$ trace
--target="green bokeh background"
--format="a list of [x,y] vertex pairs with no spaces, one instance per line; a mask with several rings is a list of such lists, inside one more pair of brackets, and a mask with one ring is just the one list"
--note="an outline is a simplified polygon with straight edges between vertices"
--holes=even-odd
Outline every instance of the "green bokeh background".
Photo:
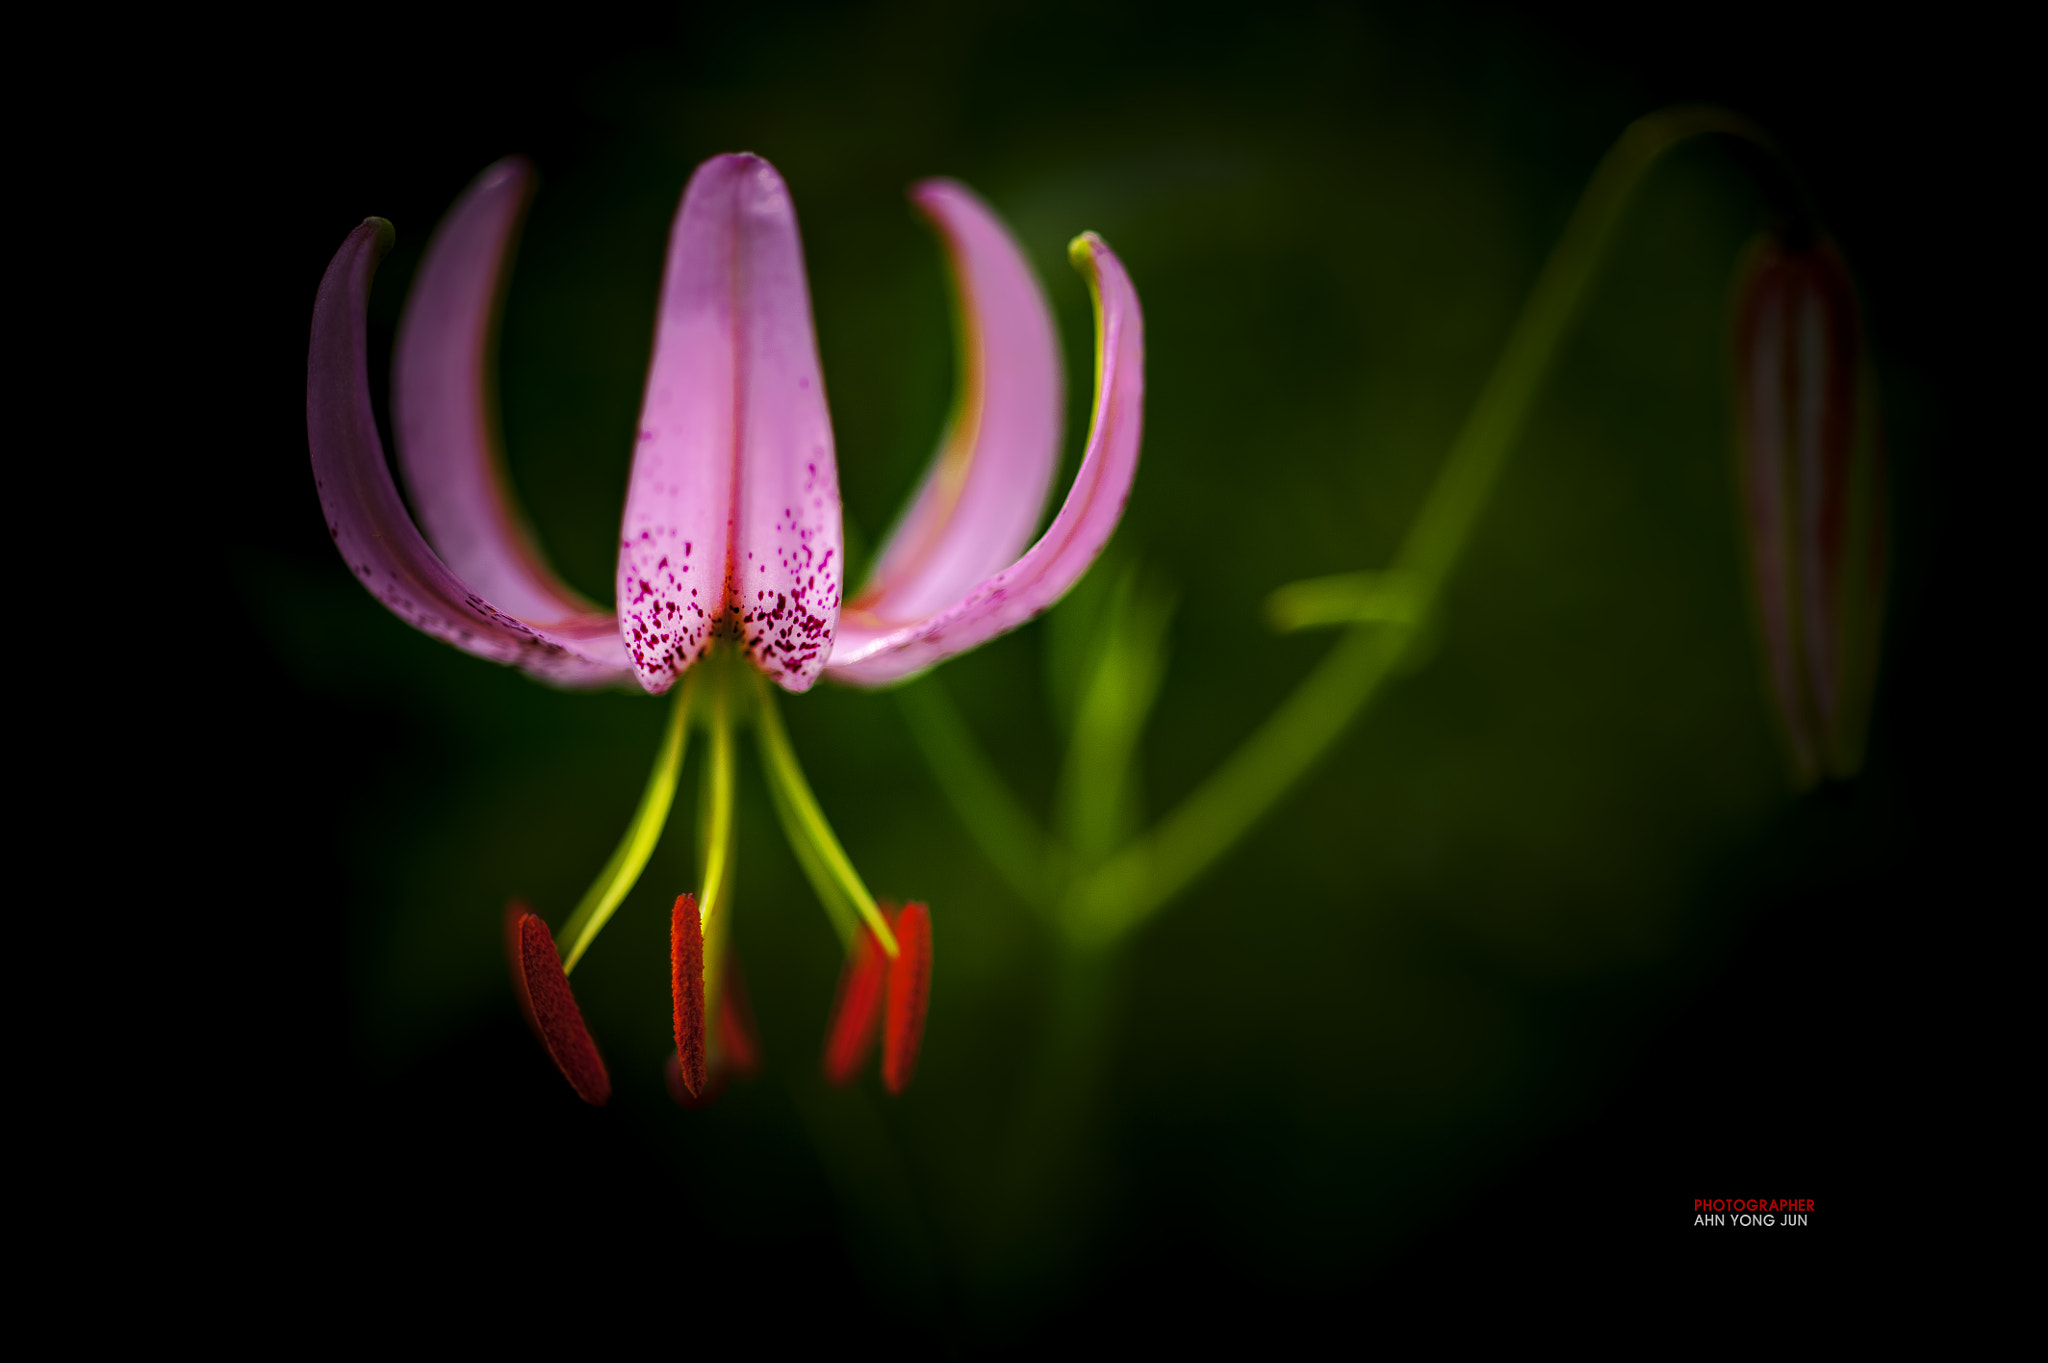
[[[277,129],[229,121],[248,231],[267,236],[271,273],[241,372],[251,426],[232,447],[245,512],[223,588],[247,615],[258,682],[229,714],[265,868],[245,967],[263,1100],[233,1140],[278,1168],[279,1218],[386,1227],[395,1254],[522,1253],[565,1273],[581,1253],[692,1279],[732,1301],[878,1311],[955,1341],[1028,1340],[1213,1291],[1218,1320],[1494,1267],[1518,1244],[1525,1276],[1557,1250],[1521,1240],[1515,1198],[1600,1196],[1618,1226],[1607,1268],[1703,1254],[1683,1233],[1693,1196],[1854,1196],[1866,1156],[1849,1140],[1882,1110],[1862,1047],[1885,1033],[1864,965],[1925,867],[1910,646],[1938,531],[1939,356],[1897,318],[1925,305],[1858,124],[1858,78],[1813,60],[1829,39],[1817,20],[1764,52],[1724,27],[1689,47],[1611,31],[1584,11],[1306,7],[1260,18],[1230,10],[897,6],[672,13],[537,32],[357,34],[258,82]],[[575,978],[618,1088],[602,1113],[578,1106],[519,1023],[496,938],[506,899],[523,896],[558,924],[615,841],[643,781],[664,711],[643,695],[557,693],[409,631],[368,597],[327,548],[296,427],[306,308],[329,253],[365,213],[398,226],[371,305],[379,389],[404,288],[437,215],[486,162],[524,150],[543,175],[506,306],[501,385],[513,477],[557,567],[605,601],[665,238],[682,184],[704,156],[744,148],[771,158],[790,184],[803,230],[856,570],[923,470],[949,403],[953,358],[941,258],[902,193],[932,173],[969,182],[1009,221],[1047,283],[1069,362],[1068,472],[1083,436],[1092,325],[1064,244],[1093,228],[1127,263],[1147,313],[1147,434],[1135,494],[1105,563],[1173,593],[1169,673],[1142,749],[1144,805],[1156,817],[1212,770],[1322,655],[1330,636],[1269,634],[1260,602],[1289,580],[1387,563],[1600,153],[1631,119],[1672,98],[1722,99],[1779,128],[1865,285],[1894,456],[1899,574],[1868,778],[1827,798],[1790,798],[1748,635],[1733,504],[1726,341],[1729,273],[1761,204],[1739,166],[1710,146],[1680,152],[1640,193],[1450,590],[1438,641],[1243,845],[1083,982],[1103,999],[1071,1075],[1036,1072],[1073,960],[993,872],[917,755],[896,699],[824,685],[783,709],[818,796],[872,887],[932,904],[938,955],[925,1057],[910,1095],[826,1091],[815,1075],[839,947],[776,828],[750,747],[742,769],[735,936],[769,1060],[764,1076],[691,1113],[665,1097],[667,903],[694,882],[694,769],[652,864]],[[943,667],[936,678],[1027,806],[1049,809],[1063,740],[1049,637],[1059,613]],[[1804,1087],[1775,1112],[1712,1105],[1760,1076],[1799,1071]],[[315,154],[270,156],[279,128]]]

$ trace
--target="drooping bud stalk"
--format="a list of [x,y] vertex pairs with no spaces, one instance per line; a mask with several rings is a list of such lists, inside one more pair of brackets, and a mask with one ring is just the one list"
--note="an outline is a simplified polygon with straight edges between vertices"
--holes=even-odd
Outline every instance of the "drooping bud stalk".
[[931,969],[931,927],[927,907],[922,903],[910,903],[894,920],[900,951],[889,964],[888,973],[883,1061],[883,1084],[892,1095],[904,1092],[914,1074],[926,1018]]
[[[875,936],[864,931],[857,933],[845,960],[832,1009],[822,1066],[825,1079],[834,1086],[844,1086],[854,1081],[872,1050],[881,1023],[889,959]],[[884,902],[879,906],[885,917],[894,918],[893,906]]]
[[1880,640],[1887,561],[1887,486],[1878,399],[1853,284],[1839,254],[1825,238],[1798,250],[1768,235],[1752,245],[1738,274],[1735,326],[1735,367],[1738,476],[1753,596],[1769,691],[1797,786],[1850,777],[1860,768]]
[[672,912],[671,944],[674,1028],[680,1080],[691,1097],[703,1096],[706,1086],[704,967],[704,945],[696,898],[688,893],[678,896]]
[[514,900],[508,907],[506,919],[506,947],[516,991],[527,1021],[568,1083],[586,1103],[602,1106],[612,1090],[606,1068],[581,1016],[552,937],[545,923],[522,903]]

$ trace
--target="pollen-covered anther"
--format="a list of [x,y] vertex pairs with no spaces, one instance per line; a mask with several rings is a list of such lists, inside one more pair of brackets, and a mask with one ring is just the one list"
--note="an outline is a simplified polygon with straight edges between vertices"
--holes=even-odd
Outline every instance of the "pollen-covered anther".
[[[842,1087],[854,1081],[872,1051],[882,1018],[885,985],[889,963],[886,953],[870,932],[860,932],[845,960],[831,1014],[822,1067],[827,1083]],[[881,904],[885,917],[894,918],[893,905]]]
[[891,1094],[902,1094],[914,1075],[926,1019],[931,970],[931,928],[927,906],[920,902],[906,905],[893,924],[900,951],[888,968],[883,1064],[884,1085]]
[[678,896],[672,912],[671,944],[674,1027],[679,1080],[690,1097],[702,1097],[706,1089],[705,1009],[703,936],[696,898],[688,893]]
[[678,1105],[691,1110],[707,1107],[720,1095],[730,1078],[749,1079],[759,1072],[762,1054],[751,1008],[734,960],[727,958],[715,1022],[707,1045],[705,1078],[702,1087],[694,1094],[685,1084],[679,1054],[672,1050],[665,1059],[664,1074],[669,1095]]
[[577,1006],[553,938],[545,922],[517,900],[509,904],[506,917],[506,941],[509,964],[523,1013],[552,1060],[580,1098],[593,1105],[604,1105],[611,1093],[609,1076]]

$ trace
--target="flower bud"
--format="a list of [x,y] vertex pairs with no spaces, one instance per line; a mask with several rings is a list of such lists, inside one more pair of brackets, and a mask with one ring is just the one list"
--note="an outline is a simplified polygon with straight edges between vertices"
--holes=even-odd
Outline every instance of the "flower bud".
[[1876,390],[1853,283],[1838,252],[1825,238],[1799,250],[1767,235],[1751,245],[1738,272],[1735,323],[1736,450],[1748,568],[1768,690],[1797,786],[1854,776],[1861,764],[1880,638],[1887,562],[1887,480]]

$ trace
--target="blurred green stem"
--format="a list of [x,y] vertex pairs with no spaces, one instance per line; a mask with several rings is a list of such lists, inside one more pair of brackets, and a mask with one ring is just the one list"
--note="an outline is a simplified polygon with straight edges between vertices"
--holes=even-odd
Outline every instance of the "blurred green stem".
[[1126,936],[1224,856],[1321,757],[1433,627],[1445,582],[1454,571],[1633,193],[1666,152],[1697,135],[1725,135],[1763,154],[1765,185],[1786,215],[1801,220],[1809,211],[1774,144],[1750,122],[1723,109],[1701,106],[1659,111],[1632,124],[1599,165],[1388,571],[1337,575],[1282,587],[1268,603],[1269,620],[1279,630],[1338,624],[1346,627],[1333,649],[1244,743],[1154,828],[1111,849],[1101,841],[1115,811],[1097,807],[1128,789],[1136,737],[1157,686],[1164,615],[1130,610],[1126,591],[1108,609],[1073,730],[1067,778],[1062,785],[1064,839],[1049,839],[1004,784],[941,689],[930,678],[898,693],[914,736],[958,814],[1007,882],[1028,903],[1050,907],[1065,937],[1086,947],[1105,948]]
[[947,797],[997,871],[1021,899],[1036,906],[1045,903],[1056,873],[1052,866],[1053,852],[1046,835],[1012,793],[980,747],[936,677],[928,675],[914,685],[895,691],[915,741]]
[[1812,216],[1782,157],[1754,125],[1724,110],[1697,106],[1659,112],[1632,124],[1598,166],[1390,566],[1283,586],[1267,603],[1269,622],[1279,630],[1341,625],[1335,645],[1267,719],[1207,778],[1148,832],[1123,839],[1134,804],[1136,743],[1163,670],[1165,609],[1142,605],[1127,576],[1107,597],[1063,608],[1086,642],[1057,673],[1074,684],[1065,706],[1070,748],[1052,837],[1015,798],[937,682],[929,678],[896,693],[917,743],[963,823],[1014,892],[1052,918],[1058,953],[1046,1026],[1021,1104],[1009,1122],[1009,1174],[998,1190],[1002,1243],[989,1247],[998,1260],[1017,1243],[1051,1247],[1045,1273],[1055,1272],[1066,1219],[1087,1193],[1075,1177],[1111,1051],[1103,1042],[1114,1001],[1115,947],[1228,853],[1334,745],[1392,675],[1421,662],[1437,632],[1444,585],[1455,571],[1634,192],[1667,151],[1699,135],[1724,135],[1760,153],[1759,178],[1774,206],[1795,229]]
[[[1537,283],[1388,574],[1356,582],[1349,624],[1335,647],[1259,729],[1151,832],[1136,839],[1070,887],[1060,907],[1059,920],[1076,938],[1106,946],[1132,931],[1218,860],[1297,782],[1375,695],[1439,604],[1443,586],[1467,547],[1472,531],[1635,189],[1667,150],[1702,134],[1729,135],[1777,157],[1767,138],[1748,121],[1716,107],[1690,107],[1655,113],[1632,124],[1602,161]],[[1335,591],[1328,579],[1291,588],[1294,616],[1329,610]]]

